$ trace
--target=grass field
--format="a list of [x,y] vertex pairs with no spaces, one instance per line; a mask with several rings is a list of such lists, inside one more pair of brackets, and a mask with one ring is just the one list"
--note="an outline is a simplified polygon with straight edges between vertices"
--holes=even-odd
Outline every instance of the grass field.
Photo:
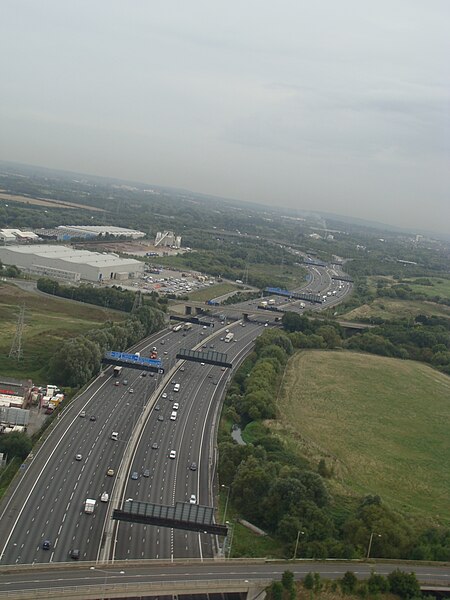
[[403,280],[412,288],[415,293],[420,293],[430,297],[439,296],[442,298],[450,299],[450,279],[432,278],[427,278],[434,284],[431,286],[427,286],[415,284],[414,283],[407,280]]
[[195,301],[205,301],[215,298],[233,291],[238,291],[238,286],[233,284],[227,283],[219,283],[219,284],[210,286],[194,292],[189,293],[189,299]]
[[[0,375],[16,378],[31,378],[39,382],[45,367],[51,357],[63,340],[74,337],[98,326],[108,320],[118,321],[126,318],[126,313],[111,310],[107,310],[94,306],[25,291],[11,284],[1,282],[0,287]],[[22,339],[23,359],[18,362],[8,356],[16,330],[19,311],[21,304],[25,304],[25,322]]]
[[385,502],[394,508],[416,515],[431,517],[446,523],[450,523],[450,378],[420,363],[350,352],[310,351],[296,354],[289,363],[279,400],[280,420],[272,425],[293,450],[309,457],[314,465],[323,457],[335,473],[329,483],[336,492],[347,495],[379,494]]
[[[362,319],[380,318],[384,320],[392,320],[404,317],[415,317],[420,314],[430,316],[434,315],[443,317],[450,318],[450,307],[432,302],[426,301],[405,300],[385,298],[379,298],[374,300],[371,304],[364,304],[344,314],[340,315],[343,319],[358,321]],[[421,288],[425,286],[416,286]]]

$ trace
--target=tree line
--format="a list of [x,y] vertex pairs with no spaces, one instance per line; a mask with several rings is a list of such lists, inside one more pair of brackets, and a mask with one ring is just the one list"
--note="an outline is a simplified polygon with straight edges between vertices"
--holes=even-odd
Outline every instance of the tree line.
[[[44,277],[37,280],[37,287],[39,290],[49,294],[95,305],[126,312],[131,312],[136,296],[136,292],[122,289],[120,286],[113,286],[97,287],[86,282],[76,286],[65,285],[53,279]],[[166,308],[167,300],[160,298],[156,291],[142,296],[142,301],[143,305],[150,306],[162,310]]]

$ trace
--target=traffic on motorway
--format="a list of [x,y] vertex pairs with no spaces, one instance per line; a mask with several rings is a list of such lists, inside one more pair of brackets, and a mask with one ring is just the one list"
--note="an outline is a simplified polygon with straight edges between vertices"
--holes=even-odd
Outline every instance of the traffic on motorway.
[[[258,335],[264,330],[265,322],[257,319],[244,322],[227,323],[211,317],[211,327],[193,324],[189,329],[164,330],[141,343],[135,350],[145,357],[156,353],[163,362],[165,374],[155,374],[124,367],[118,377],[110,366],[64,411],[36,453],[26,461],[20,477],[2,504],[0,516],[0,564],[26,564],[83,560],[208,557],[218,556],[220,542],[214,536],[147,525],[111,521],[112,510],[128,499],[172,506],[176,502],[214,506],[214,486],[216,461],[215,436],[222,400],[231,371],[221,366],[177,360],[176,355],[181,348],[207,350],[213,349],[226,354],[234,369],[251,350]],[[323,291],[330,303],[340,301],[350,290],[350,286],[332,278],[333,268],[311,267],[307,288],[310,292]],[[297,304],[276,296],[273,301],[294,310]],[[245,303],[238,308],[251,314],[252,303]]]

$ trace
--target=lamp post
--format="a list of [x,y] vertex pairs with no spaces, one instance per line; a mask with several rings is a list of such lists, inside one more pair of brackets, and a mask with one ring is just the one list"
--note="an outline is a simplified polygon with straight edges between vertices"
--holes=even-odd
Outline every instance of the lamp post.
[[223,517],[223,522],[226,522],[226,517],[228,504],[230,492],[230,486],[223,484],[220,486],[223,488],[227,488],[228,490],[227,494],[226,499]]
[[368,560],[369,559],[372,545],[373,537],[375,534],[377,537],[381,537],[381,534],[378,534],[372,531],[369,539],[369,543],[368,546],[366,559]]
[[304,535],[305,533],[304,531],[298,530],[297,535],[293,559],[294,560],[296,559],[300,535]]

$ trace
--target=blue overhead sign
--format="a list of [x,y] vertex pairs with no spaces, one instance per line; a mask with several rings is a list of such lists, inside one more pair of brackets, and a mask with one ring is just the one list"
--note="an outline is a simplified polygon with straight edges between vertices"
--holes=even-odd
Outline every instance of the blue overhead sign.
[[155,368],[161,367],[162,363],[160,359],[151,359],[146,357],[142,357],[134,354],[125,353],[121,352],[110,351],[105,353],[105,358],[126,363],[131,363],[138,366],[157,367]]

